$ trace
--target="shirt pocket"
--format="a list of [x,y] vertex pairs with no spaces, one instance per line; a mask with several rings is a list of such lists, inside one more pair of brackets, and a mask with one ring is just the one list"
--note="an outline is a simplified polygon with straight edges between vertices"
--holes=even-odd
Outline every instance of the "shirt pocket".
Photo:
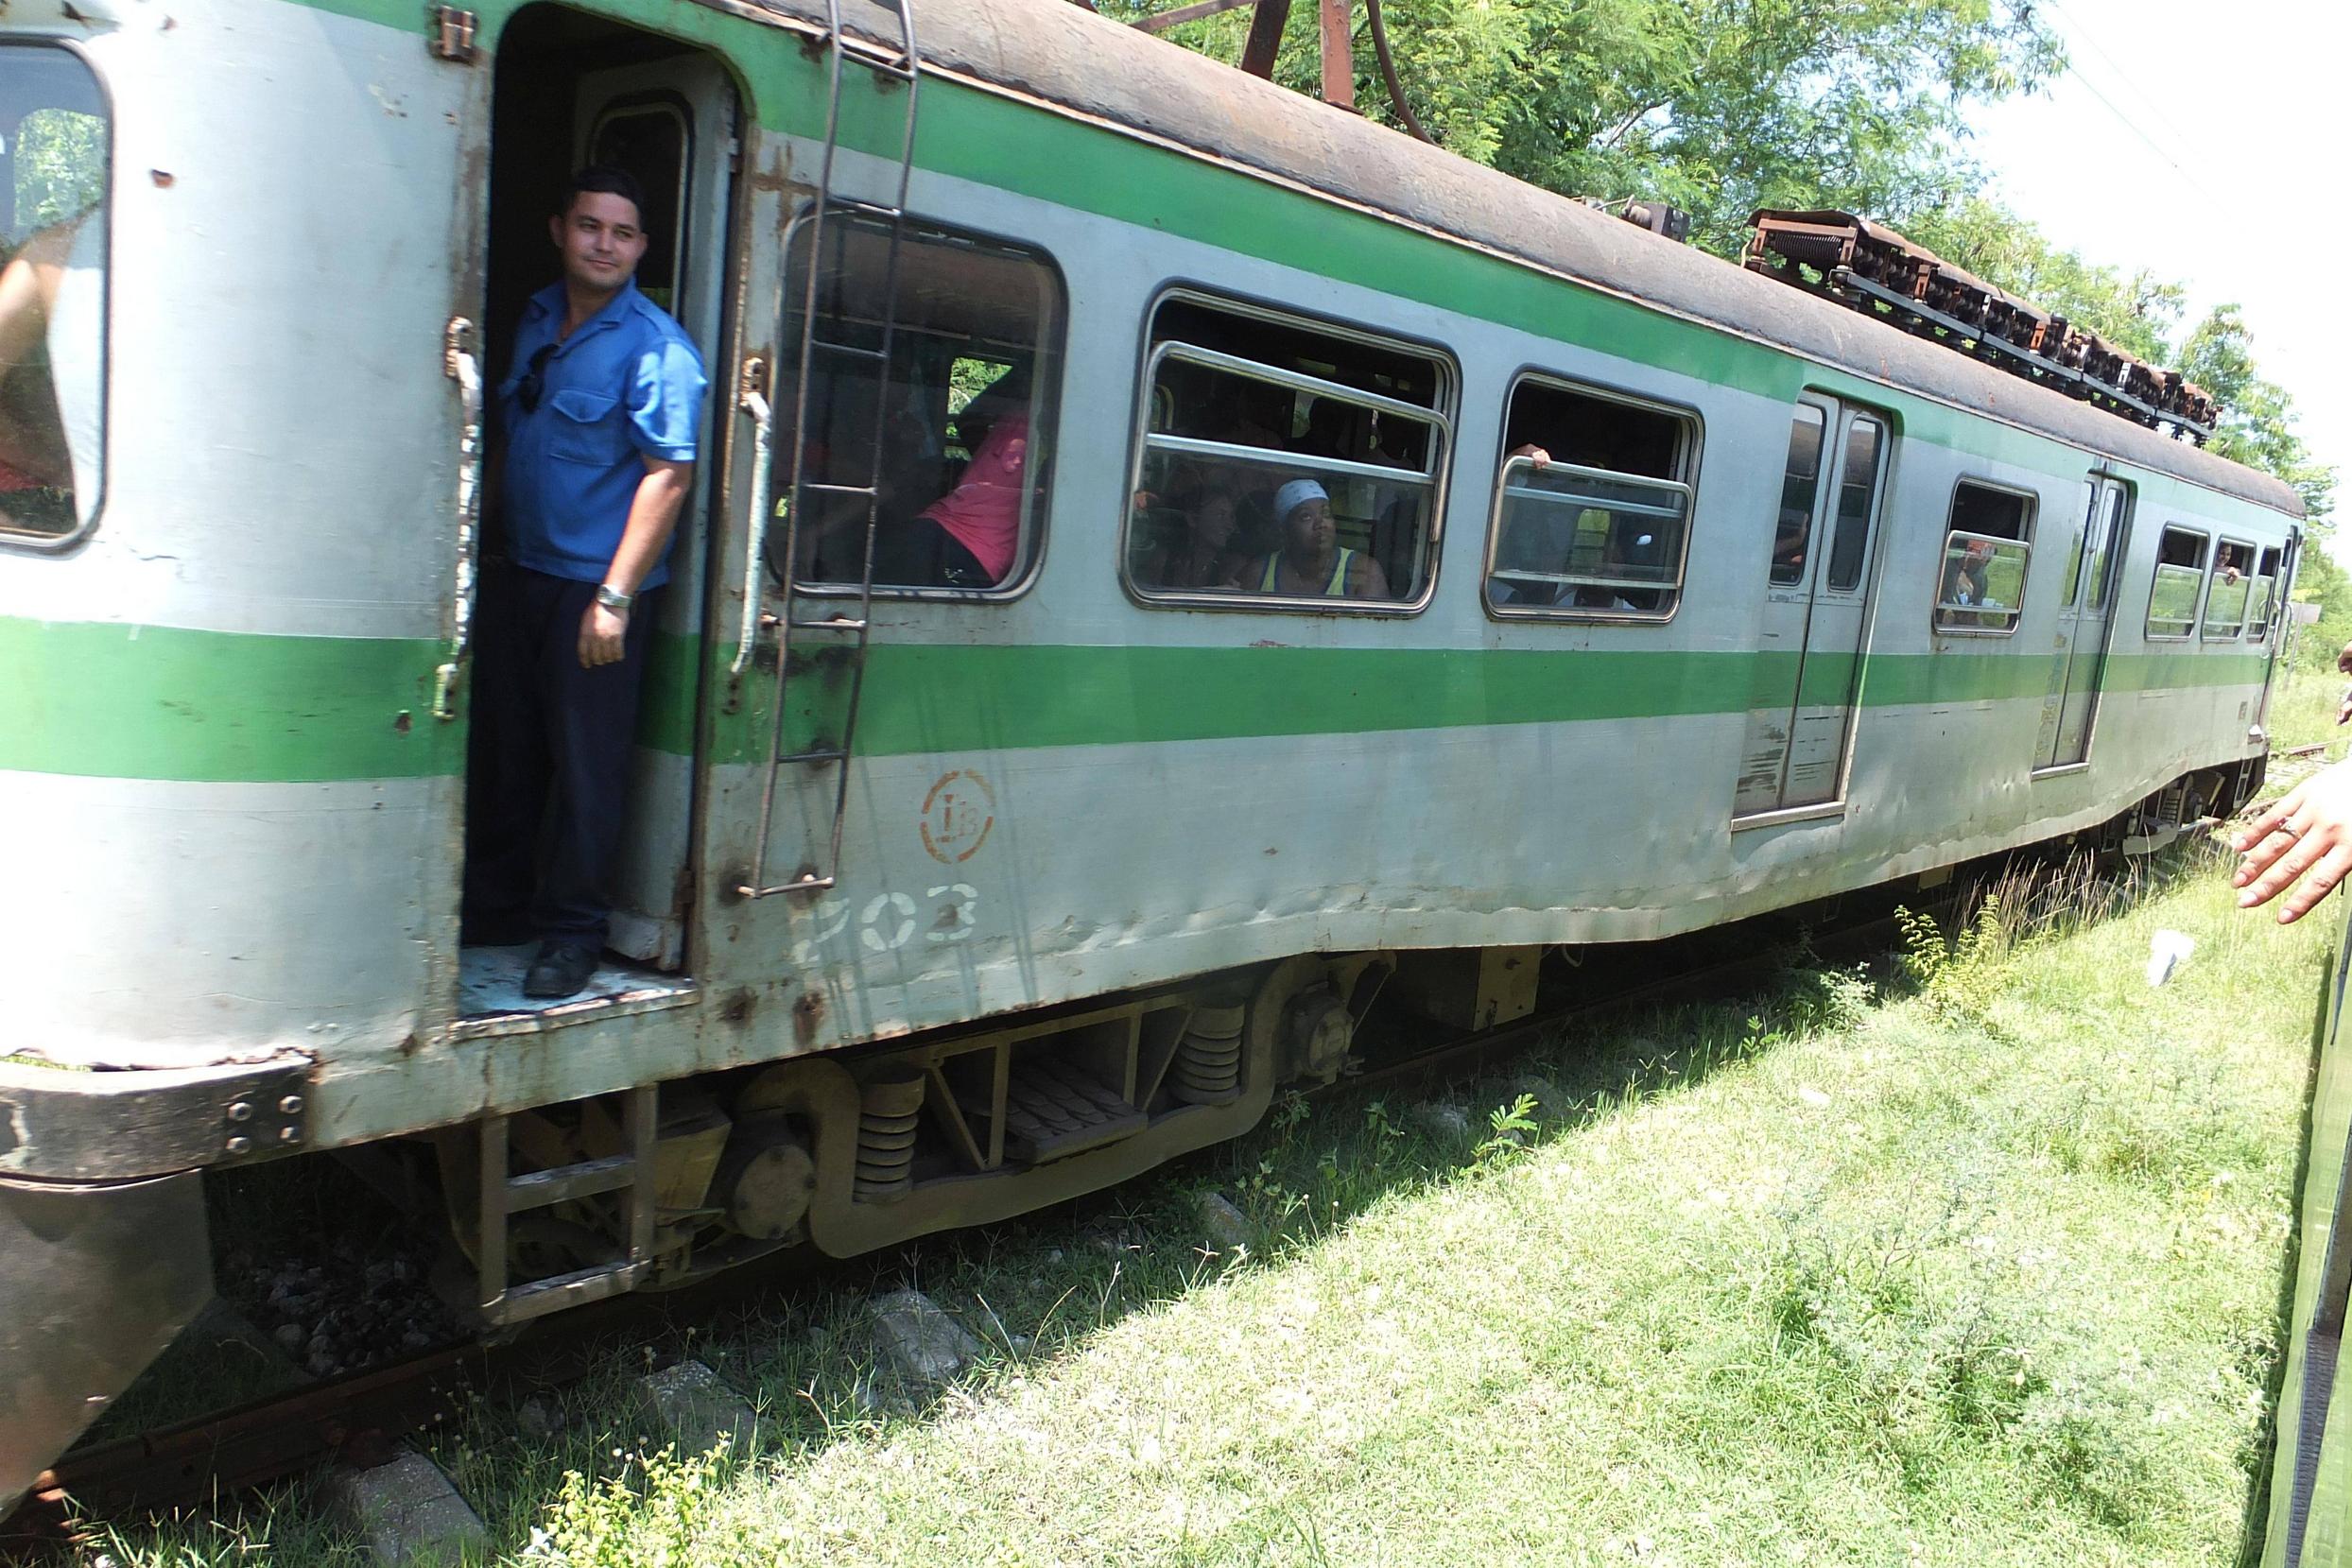
[[603,466],[617,464],[625,455],[626,444],[617,409],[619,398],[569,388],[553,393],[548,404],[555,417],[550,423],[548,452],[552,458]]

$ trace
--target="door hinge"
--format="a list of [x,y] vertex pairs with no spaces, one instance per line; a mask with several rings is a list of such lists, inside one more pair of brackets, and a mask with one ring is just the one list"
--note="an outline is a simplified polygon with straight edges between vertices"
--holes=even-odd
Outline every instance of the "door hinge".
[[476,42],[478,19],[476,11],[438,4],[430,9],[428,45],[434,57],[461,63],[473,63],[478,53]]

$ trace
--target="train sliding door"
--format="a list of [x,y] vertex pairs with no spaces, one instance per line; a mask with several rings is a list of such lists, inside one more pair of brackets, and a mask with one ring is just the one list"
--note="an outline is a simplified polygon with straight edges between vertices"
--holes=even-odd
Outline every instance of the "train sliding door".
[[2111,632],[2114,579],[2128,536],[2132,494],[2123,483],[2104,476],[2093,476],[2084,520],[2071,553],[2072,566],[2066,598],[2059,611],[2052,659],[2034,766],[2037,771],[2076,766],[2086,762]]
[[1841,799],[1866,631],[1871,554],[1887,459],[1887,424],[1876,414],[1810,396],[1798,404],[1793,418],[1778,522],[1770,564],[1757,664],[1734,804],[1735,821],[1780,811],[1826,805]]

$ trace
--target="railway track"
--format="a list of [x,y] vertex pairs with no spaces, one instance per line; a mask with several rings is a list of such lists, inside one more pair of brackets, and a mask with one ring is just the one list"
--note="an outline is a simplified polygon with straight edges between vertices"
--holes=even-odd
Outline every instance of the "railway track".
[[[210,1503],[331,1462],[371,1465],[389,1458],[404,1439],[453,1417],[468,1393],[514,1398],[572,1381],[621,1340],[658,1340],[679,1322],[752,1309],[782,1289],[806,1289],[829,1277],[838,1262],[813,1259],[779,1259],[678,1290],[621,1296],[541,1321],[516,1339],[444,1347],[401,1362],[323,1381],[64,1456],[0,1527],[0,1551],[76,1542],[83,1519],[120,1519]],[[1798,929],[1784,913],[1678,939],[1736,948],[1694,965],[1669,963],[1662,974],[1640,974],[1565,1007],[1368,1065],[1323,1094],[1467,1076],[1524,1051],[1563,1027],[1660,1002],[1722,998],[1767,980],[1786,960],[1782,944],[1755,927]],[[1825,928],[1803,927],[1815,960],[1850,963],[1887,951],[1900,938],[1892,895],[1871,898],[1866,913]],[[1963,872],[1924,903],[1928,908],[1957,905],[1974,880]]]

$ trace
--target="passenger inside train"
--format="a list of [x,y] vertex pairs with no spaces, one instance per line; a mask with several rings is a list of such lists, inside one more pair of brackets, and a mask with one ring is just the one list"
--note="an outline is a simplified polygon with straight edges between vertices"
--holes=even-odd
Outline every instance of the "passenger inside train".
[[[1393,604],[1418,594],[1429,572],[1443,427],[1434,411],[1444,371],[1430,356],[1178,295],[1153,313],[1150,416],[1127,534],[1128,577],[1141,595],[1206,594],[1234,598],[1307,598]],[[1230,535],[1223,507],[1211,497],[1229,498]]]
[[1490,604],[1506,611],[1564,611],[1660,616],[1672,611],[1689,506],[1687,473],[1696,438],[1686,420],[1668,411],[1594,396],[1530,377],[1514,390],[1506,425],[1502,508],[1489,588]]

